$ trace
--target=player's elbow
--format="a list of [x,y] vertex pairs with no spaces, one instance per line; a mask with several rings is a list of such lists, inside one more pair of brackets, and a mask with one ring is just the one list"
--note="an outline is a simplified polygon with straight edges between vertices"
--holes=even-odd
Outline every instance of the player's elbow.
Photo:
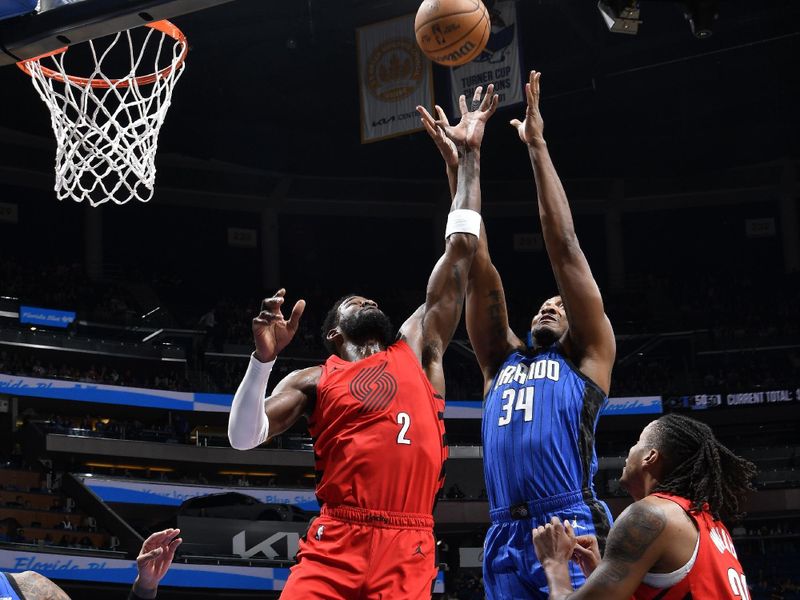
[[446,253],[454,257],[461,258],[473,259],[476,254],[478,247],[478,237],[472,234],[459,232],[451,234],[447,239],[446,249]]
[[228,433],[228,437],[230,445],[233,449],[242,451],[249,450],[255,447],[249,439],[245,439],[235,433],[229,428]]

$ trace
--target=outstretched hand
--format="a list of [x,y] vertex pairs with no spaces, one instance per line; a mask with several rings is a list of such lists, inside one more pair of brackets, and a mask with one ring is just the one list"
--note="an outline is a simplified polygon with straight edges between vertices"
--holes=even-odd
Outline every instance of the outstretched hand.
[[176,549],[183,542],[179,536],[180,529],[166,529],[149,536],[144,542],[136,560],[138,573],[134,586],[134,590],[138,596],[145,598],[155,598],[157,587],[172,563]]
[[[438,119],[434,119],[423,106],[418,106],[417,110],[426,129],[436,143],[446,161],[451,165],[453,147],[459,152],[465,149],[479,150],[483,137],[485,124],[497,109],[499,98],[494,92],[494,85],[489,83],[484,96],[482,86],[477,87],[474,94],[469,109],[464,95],[459,96],[459,107],[461,114],[461,119],[457,125],[451,126],[446,116],[440,106],[435,107]],[[447,143],[447,154],[443,149],[446,143],[441,137],[454,144],[451,148]]]
[[434,119],[423,106],[418,106],[417,109],[421,116],[421,121],[426,130],[440,152],[448,168],[458,168],[458,151],[455,144],[445,133],[442,127],[438,126],[436,122],[440,122],[449,127],[449,122],[446,115],[440,106],[436,104],[435,109],[438,118]]
[[258,316],[253,319],[252,327],[256,348],[255,355],[256,359],[262,362],[272,361],[288,344],[294,336],[297,330],[300,318],[305,308],[305,300],[299,300],[295,303],[288,322],[284,317],[281,311],[286,291],[282,287],[271,297],[263,300],[261,310]]
[[541,73],[534,70],[530,72],[529,81],[525,87],[527,103],[525,118],[523,121],[516,119],[511,120],[510,124],[517,129],[518,134],[521,140],[528,145],[543,142],[543,120],[539,109],[540,91],[540,81]]

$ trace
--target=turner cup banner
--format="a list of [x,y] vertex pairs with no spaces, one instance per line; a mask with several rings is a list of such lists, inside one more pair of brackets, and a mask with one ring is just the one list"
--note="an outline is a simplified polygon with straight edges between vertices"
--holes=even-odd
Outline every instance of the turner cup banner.
[[414,14],[358,28],[357,35],[361,112],[361,142],[368,143],[421,130],[423,130],[415,106],[420,105],[430,108],[433,104],[433,90],[430,61],[425,58],[416,43],[414,31]]
[[493,82],[499,98],[499,106],[511,106],[525,101],[523,86],[526,80],[523,80],[520,62],[519,40],[515,2],[511,1],[496,2],[494,7],[490,9],[491,33],[485,50],[472,61],[461,66],[450,69],[451,97],[451,115],[459,115],[458,99],[463,93],[469,101],[478,85],[485,87]]

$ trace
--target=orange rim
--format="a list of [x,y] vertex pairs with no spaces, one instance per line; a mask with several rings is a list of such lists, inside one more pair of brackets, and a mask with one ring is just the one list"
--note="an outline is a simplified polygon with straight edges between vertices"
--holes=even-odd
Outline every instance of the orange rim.
[[[175,69],[182,65],[188,52],[188,44],[184,33],[168,20],[162,20],[145,24],[145,26],[163,33],[182,44],[182,52],[175,63],[152,74],[136,77],[131,80],[103,80],[91,79],[67,75],[67,79],[73,84],[84,87],[89,86],[93,88],[126,87],[130,86],[131,81],[136,81],[138,85],[146,85],[166,77]],[[37,62],[44,58],[66,52],[70,46],[66,46],[23,61],[17,62],[17,66],[28,75],[32,76],[28,62]],[[64,83],[65,79],[60,73],[40,65],[41,71],[44,76]]]

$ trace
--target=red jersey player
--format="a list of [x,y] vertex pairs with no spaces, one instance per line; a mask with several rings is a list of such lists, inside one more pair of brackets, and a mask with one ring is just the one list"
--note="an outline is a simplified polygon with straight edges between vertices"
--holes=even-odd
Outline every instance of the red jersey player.
[[[534,546],[547,575],[551,599],[654,600],[750,600],[748,586],[728,530],[720,519],[740,517],[739,501],[749,489],[756,470],[753,464],[735,455],[717,440],[707,425],[685,416],[670,414],[650,423],[642,432],[638,441],[630,450],[620,482],[636,501],[623,512],[610,531],[602,561],[592,536],[575,536],[569,523],[561,524],[557,518],[533,531]],[[570,558],[577,561],[587,575],[586,584],[573,593],[567,568]]]
[[460,320],[469,270],[476,248],[480,225],[479,151],[485,124],[499,102],[491,84],[481,102],[482,88],[477,89],[469,111],[464,96],[460,100],[462,119],[454,128],[442,122],[441,127],[458,148],[460,164],[458,186],[448,219],[445,251],[430,275],[425,302],[404,322],[395,341],[389,320],[374,301],[354,294],[340,299],[328,314],[323,327],[324,342],[332,354],[324,365],[292,372],[282,380],[264,402],[268,375],[276,356],[291,341],[306,303],[297,301],[287,321],[281,313],[285,289],[264,301],[260,314],[252,321],[256,349],[233,401],[229,423],[229,438],[233,447],[247,450],[282,432],[306,414],[314,443],[320,516],[313,521],[283,591],[282,598],[369,599],[416,600],[429,596],[436,573],[432,512],[436,493],[442,484],[447,450],[443,425],[444,401],[443,354]]

